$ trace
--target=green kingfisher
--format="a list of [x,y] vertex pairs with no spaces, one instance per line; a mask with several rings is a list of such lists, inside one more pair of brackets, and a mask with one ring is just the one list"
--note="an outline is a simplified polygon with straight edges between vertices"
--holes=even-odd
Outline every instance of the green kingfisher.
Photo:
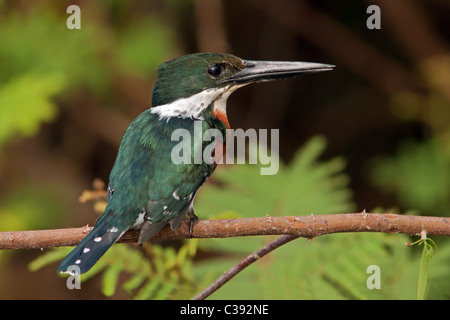
[[[174,163],[171,157],[172,151],[177,141],[173,141],[172,134],[176,129],[183,129],[195,135],[194,122],[200,122],[203,132],[209,129],[217,129],[226,136],[226,130],[230,128],[226,112],[226,100],[237,89],[248,84],[297,76],[302,74],[333,70],[333,65],[306,62],[267,61],[245,60],[229,54],[205,53],[196,53],[183,56],[161,64],[158,69],[158,74],[152,96],[152,107],[138,115],[123,135],[115,163],[110,174],[107,190],[107,205],[104,212],[98,219],[93,230],[64,258],[57,270],[62,273],[86,273],[98,260],[127,230],[134,229],[140,230],[138,242],[142,244],[156,234],[168,223],[174,231],[188,214],[190,218],[190,230],[192,236],[192,227],[197,218],[194,213],[193,204],[197,191],[211,175],[217,164],[210,161],[183,163]],[[199,146],[203,149],[212,142],[205,142]]]

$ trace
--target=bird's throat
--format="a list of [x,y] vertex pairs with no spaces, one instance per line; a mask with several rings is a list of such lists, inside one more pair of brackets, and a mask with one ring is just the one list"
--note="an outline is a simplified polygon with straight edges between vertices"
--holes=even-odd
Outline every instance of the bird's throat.
[[229,129],[231,128],[227,117],[226,113],[219,109],[215,109],[213,108],[212,112],[212,116],[220,121],[225,125],[227,129]]
[[188,97],[178,99],[168,104],[156,106],[151,108],[151,113],[158,115],[160,120],[164,119],[168,120],[172,117],[190,118],[193,119],[204,120],[204,113],[206,109],[212,106],[211,112],[212,116],[223,122],[227,128],[230,128],[226,113],[226,102],[231,93],[243,85],[228,86],[211,89],[207,89]]

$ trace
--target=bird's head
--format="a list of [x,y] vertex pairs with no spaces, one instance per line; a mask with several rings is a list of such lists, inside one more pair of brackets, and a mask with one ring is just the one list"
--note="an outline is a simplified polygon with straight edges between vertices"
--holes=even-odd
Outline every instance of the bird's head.
[[221,94],[225,92],[229,94],[238,88],[247,84],[298,76],[302,74],[333,70],[333,65],[306,62],[264,61],[245,60],[230,54],[208,53],[196,53],[183,56],[161,64],[158,69],[158,76],[153,93],[152,104],[154,107],[160,105],[169,104],[181,98],[187,98],[206,90],[214,91],[215,90]]

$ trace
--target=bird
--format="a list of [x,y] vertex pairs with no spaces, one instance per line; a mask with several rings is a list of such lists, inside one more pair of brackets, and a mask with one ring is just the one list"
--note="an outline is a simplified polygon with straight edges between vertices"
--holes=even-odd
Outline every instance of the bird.
[[[229,95],[237,89],[249,84],[293,77],[305,74],[332,70],[336,66],[328,64],[294,61],[275,61],[245,60],[231,54],[217,53],[192,53],[164,62],[158,67],[156,80],[152,94],[152,106],[137,116],[129,126],[123,135],[114,165],[111,170],[106,193],[107,204],[103,214],[98,218],[93,229],[61,262],[57,270],[61,273],[78,274],[87,272],[122,235],[130,229],[139,230],[138,241],[141,245],[155,235],[168,223],[174,231],[185,218],[189,217],[191,237],[195,223],[198,219],[194,212],[193,203],[198,190],[213,173],[218,163],[205,161],[198,163],[173,163],[172,150],[179,141],[173,141],[172,134],[177,129],[183,129],[194,135],[194,123],[200,123],[203,130],[212,129],[218,130],[226,136],[226,130],[230,128],[227,116],[226,103]],[[200,147],[205,148],[205,142]]]

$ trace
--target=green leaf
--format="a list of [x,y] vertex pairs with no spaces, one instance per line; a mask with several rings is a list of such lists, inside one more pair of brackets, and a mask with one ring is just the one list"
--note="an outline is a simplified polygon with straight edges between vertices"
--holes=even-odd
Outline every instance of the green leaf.
[[65,248],[59,248],[59,250],[51,250],[45,254],[41,255],[37,258],[31,262],[29,263],[28,268],[29,271],[34,272],[39,270],[44,267],[48,265],[62,260],[73,248],[69,247]]
[[152,298],[154,295],[160,288],[162,284],[162,279],[158,277],[149,280],[139,291],[133,298],[135,300],[146,300]]
[[64,79],[60,74],[40,74],[31,72],[12,79],[0,88],[0,146],[15,134],[20,134],[27,137],[35,135],[40,127],[41,123],[50,121],[54,119],[57,113],[57,107],[52,101],[52,97],[61,92],[65,86]]
[[108,296],[112,296],[115,292],[117,285],[119,276],[122,270],[122,266],[120,264],[116,263],[107,268],[103,274],[102,281],[102,291],[104,295]]
[[434,257],[435,251],[437,247],[436,243],[431,239],[426,237],[426,234],[423,238],[413,243],[419,245],[423,245],[422,255],[421,255],[419,272],[418,279],[417,300],[424,300],[426,292],[429,270],[429,264],[433,257]]
[[127,281],[123,284],[123,288],[129,293],[136,289],[147,279],[147,275],[142,273],[137,273],[134,275]]

